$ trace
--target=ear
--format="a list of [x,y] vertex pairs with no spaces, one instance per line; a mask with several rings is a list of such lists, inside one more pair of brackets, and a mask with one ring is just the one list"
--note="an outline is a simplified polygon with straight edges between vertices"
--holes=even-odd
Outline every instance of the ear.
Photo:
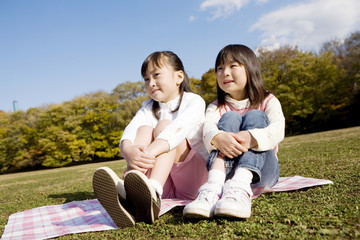
[[178,86],[183,82],[184,78],[184,72],[182,70],[178,70],[180,71],[175,72],[176,76],[175,74],[176,78],[176,83]]

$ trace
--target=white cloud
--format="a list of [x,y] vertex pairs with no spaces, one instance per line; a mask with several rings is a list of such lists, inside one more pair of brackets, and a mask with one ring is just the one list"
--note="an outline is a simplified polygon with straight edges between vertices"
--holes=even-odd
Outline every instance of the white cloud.
[[192,22],[197,18],[194,16],[190,16],[189,19],[190,22]]
[[343,38],[353,31],[359,30],[360,26],[360,1],[356,0],[311,0],[304,3],[289,5],[273,12],[264,15],[254,24],[250,27],[250,31],[258,30],[263,32],[261,46],[266,47],[278,46],[288,44],[293,46],[295,45],[307,50],[314,50],[320,47],[322,43],[330,40]]
[[268,2],[270,0],[256,0],[256,3],[259,4],[263,4]]
[[221,17],[225,18],[229,16],[234,13],[234,12],[239,10],[250,1],[248,0],[206,0],[201,4],[200,9],[205,11],[209,9],[212,9],[212,15],[213,15],[211,19],[213,20]]

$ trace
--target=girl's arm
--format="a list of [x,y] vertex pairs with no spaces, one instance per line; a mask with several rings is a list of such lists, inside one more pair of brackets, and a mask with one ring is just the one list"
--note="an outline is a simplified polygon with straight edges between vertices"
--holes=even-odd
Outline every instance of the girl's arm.
[[240,138],[237,134],[238,133],[226,132],[221,132],[213,138],[212,143],[212,145],[216,148],[224,155],[230,158],[233,158],[238,156],[245,152],[249,151],[247,150],[249,149],[242,145],[245,144],[244,139]]
[[157,156],[163,153],[170,151],[170,147],[168,141],[163,139],[159,139],[157,138],[146,148],[146,152],[152,155],[153,156]]
[[257,147],[257,142],[255,138],[253,137],[249,131],[241,131],[236,134],[237,136],[240,140],[241,145],[247,149],[252,149],[256,147]]
[[[168,146],[168,151],[170,151],[177,147],[180,143],[191,135],[195,133],[194,129],[201,128],[203,124],[205,116],[204,117],[205,107],[205,101],[198,95],[191,93],[184,93],[181,105],[179,111],[173,114],[177,114],[175,119],[171,123],[165,127],[157,137],[154,142],[154,144],[158,140],[163,140],[167,142]],[[166,149],[160,142],[157,146],[162,145],[160,149]]]
[[139,127],[145,125],[151,125],[149,116],[147,116],[145,107],[151,102],[149,101],[145,101],[142,106],[135,115],[131,121],[126,127],[123,132],[120,142],[120,150],[121,155],[127,162],[127,166],[131,169],[135,169],[143,172],[152,167],[154,162],[155,157],[151,154],[145,150],[145,146],[135,145],[134,144],[137,132]]
[[223,133],[224,131],[219,130],[217,126],[220,118],[220,113],[216,105],[212,103],[211,103],[206,110],[205,119],[203,130],[203,138],[204,144],[206,148],[209,152],[216,149],[216,147],[212,145],[212,141],[214,137],[220,133]]
[[215,104],[210,104],[206,111],[206,118],[203,130],[204,143],[209,152],[212,150],[217,149],[225,155],[231,158],[235,157],[242,154],[242,153],[247,152],[248,149],[245,144],[246,139],[244,139],[245,135],[241,137],[234,133],[226,132],[218,129],[217,125],[220,118],[220,114],[219,110]]
[[275,97],[272,98],[267,105],[265,111],[270,123],[266,128],[260,129],[256,129],[248,130],[257,143],[257,146],[254,147],[253,150],[258,151],[265,151],[273,149],[284,139],[285,133],[285,120],[279,100]]
[[148,152],[144,146],[137,145],[133,145],[129,140],[125,139],[120,144],[121,154],[127,162],[127,169],[133,169],[138,170],[144,173],[149,169],[152,168],[155,162],[155,156]]
[[132,144],[133,142],[134,144],[137,132],[137,131],[140,126],[147,125],[151,126],[151,123],[148,121],[152,121],[147,116],[146,111],[152,111],[145,108],[150,104],[150,100],[149,100],[142,103],[142,107],[137,111],[135,115],[130,122],[125,128],[122,134],[120,141],[120,143],[125,139],[129,140]]

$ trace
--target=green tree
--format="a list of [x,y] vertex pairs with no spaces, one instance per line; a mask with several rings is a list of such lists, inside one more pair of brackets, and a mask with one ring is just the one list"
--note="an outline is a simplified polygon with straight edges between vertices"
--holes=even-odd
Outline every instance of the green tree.
[[303,52],[287,46],[273,51],[260,50],[260,59],[267,88],[273,92],[279,99],[282,104],[284,114],[286,118],[287,128],[287,132],[292,133],[312,130],[316,125],[316,122],[328,120],[331,116],[331,110],[339,108],[343,103],[337,96],[338,91],[337,86],[337,82],[341,72],[333,62],[333,56],[331,52],[323,52],[320,56],[310,52]]
[[202,76],[201,80],[195,79],[191,79],[191,85],[192,89],[196,89],[194,92],[200,95],[205,101],[207,106],[208,105],[217,99],[217,80],[216,76],[215,71],[214,69],[210,69],[209,71],[202,75]]
[[4,172],[10,170],[32,167],[36,165],[36,162],[33,161],[33,155],[38,155],[39,153],[34,145],[36,141],[36,135],[34,130],[31,125],[31,123],[28,119],[26,112],[20,111],[15,111],[17,112],[7,114],[2,112],[0,115],[0,172]]
[[360,107],[360,93],[359,89],[360,79],[360,31],[357,31],[349,35],[344,41],[334,40],[324,43],[321,51],[331,51],[334,55],[334,62],[342,71],[337,83],[338,94],[337,95],[343,103],[342,107],[336,110],[336,116],[333,118],[338,120],[334,122],[333,127],[344,126],[352,126],[357,125],[360,121],[360,114],[358,110]]
[[119,104],[116,111],[113,113],[112,118],[113,123],[116,123],[116,127],[121,131],[127,126],[136,113],[140,108],[142,102],[148,99],[147,94],[145,90],[145,85],[143,81],[137,82],[127,82],[119,84],[112,92],[112,96],[116,99]]
[[127,82],[117,85],[113,90],[111,94],[113,96],[120,102],[127,100],[131,100],[140,97],[148,96],[145,90],[145,85],[143,81],[139,81],[137,82]]

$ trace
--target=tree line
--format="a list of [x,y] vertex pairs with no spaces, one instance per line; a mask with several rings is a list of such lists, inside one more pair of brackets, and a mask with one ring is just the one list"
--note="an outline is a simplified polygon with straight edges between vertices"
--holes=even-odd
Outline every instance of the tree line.
[[[109,93],[101,91],[84,95],[58,105],[51,105],[28,109],[27,111],[4,112],[0,110],[0,173],[4,173],[39,167],[60,167],[84,161],[99,161],[116,159],[120,157],[119,141],[123,130],[147,97],[143,82],[126,82],[120,84]],[[258,49],[258,55],[267,89],[276,95],[282,104],[283,111],[286,119],[286,134],[290,135],[359,125],[360,121],[359,110],[360,93],[359,89],[360,77],[360,31],[353,33],[343,41],[335,40],[324,43],[318,53],[300,50],[296,47],[284,46],[275,50]],[[216,78],[215,71],[212,67],[208,72],[204,73],[201,79],[190,78],[193,91],[202,96],[208,105],[216,99]]]

